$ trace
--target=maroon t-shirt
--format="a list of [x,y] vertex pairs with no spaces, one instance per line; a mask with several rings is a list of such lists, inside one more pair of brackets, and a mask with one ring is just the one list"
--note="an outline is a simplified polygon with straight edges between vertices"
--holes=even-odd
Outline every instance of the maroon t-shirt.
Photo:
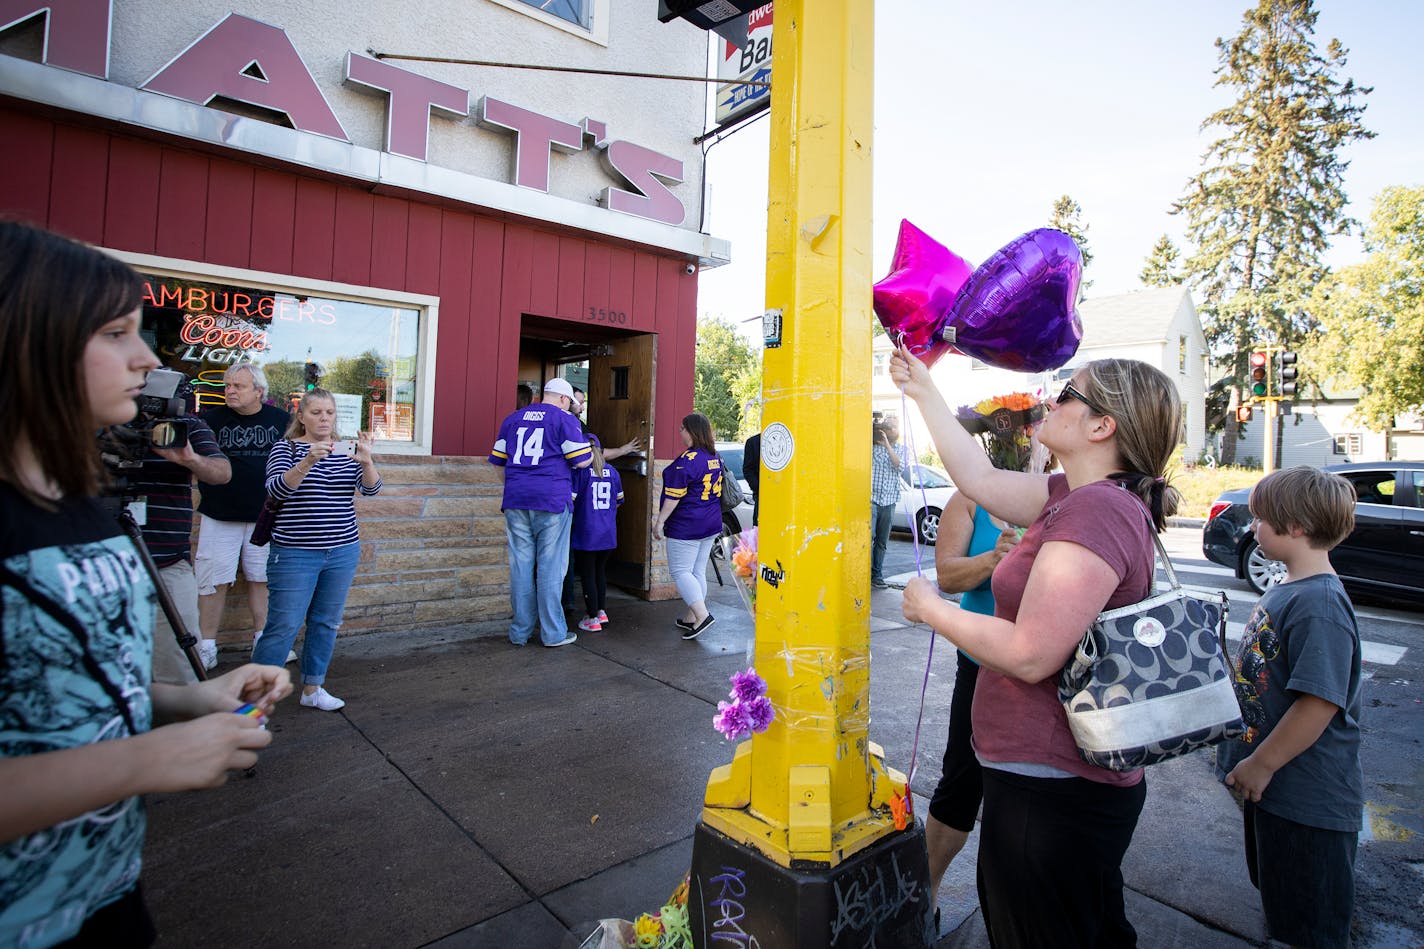
[[[1100,611],[1130,604],[1148,597],[1154,577],[1153,544],[1145,504],[1114,481],[1097,481],[1070,491],[1065,475],[1050,475],[1048,500],[1038,518],[991,575],[997,617],[1015,622],[1027,582],[1040,547],[1049,541],[1065,541],[1081,545],[1103,559],[1117,574],[1121,582]],[[973,704],[973,747],[985,762],[1042,764],[1098,782],[1122,786],[1136,785],[1142,778],[1142,770],[1118,772],[1090,765],[1079,756],[1057,694],[1057,674],[1033,685],[982,667],[978,677]]]

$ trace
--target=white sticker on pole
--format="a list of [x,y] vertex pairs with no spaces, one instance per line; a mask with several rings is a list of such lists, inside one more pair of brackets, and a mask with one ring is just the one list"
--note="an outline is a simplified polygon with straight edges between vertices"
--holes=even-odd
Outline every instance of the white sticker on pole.
[[784,469],[789,463],[794,453],[794,440],[790,431],[783,423],[775,422],[768,426],[763,433],[761,445],[761,462],[768,470],[778,472]]

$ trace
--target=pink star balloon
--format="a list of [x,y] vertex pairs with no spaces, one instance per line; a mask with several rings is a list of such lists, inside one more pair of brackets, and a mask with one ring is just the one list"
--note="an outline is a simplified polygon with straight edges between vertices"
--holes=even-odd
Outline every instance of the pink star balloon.
[[971,276],[971,266],[964,260],[934,240],[907,220],[902,219],[890,274],[873,286],[873,309],[892,340],[903,341],[913,354],[931,366],[943,353],[958,351],[942,339],[939,332],[959,290]]

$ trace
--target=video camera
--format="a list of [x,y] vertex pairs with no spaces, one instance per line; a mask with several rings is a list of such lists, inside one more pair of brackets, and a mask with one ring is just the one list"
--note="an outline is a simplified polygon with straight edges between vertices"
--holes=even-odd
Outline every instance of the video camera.
[[189,426],[186,419],[194,390],[189,380],[180,372],[162,368],[151,370],[137,399],[139,413],[132,422],[110,428],[100,436],[101,452],[105,464],[114,469],[128,469],[141,467],[149,446],[160,448],[176,448],[187,444],[189,436]]

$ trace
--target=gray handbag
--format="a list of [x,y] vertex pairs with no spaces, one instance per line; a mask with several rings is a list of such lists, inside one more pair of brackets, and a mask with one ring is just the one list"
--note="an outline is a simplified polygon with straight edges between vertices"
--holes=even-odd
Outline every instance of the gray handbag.
[[1140,602],[1100,613],[1060,674],[1057,691],[1081,757],[1090,764],[1118,772],[1156,763],[1238,736],[1245,730],[1228,663],[1225,636],[1228,602],[1224,592],[1215,595],[1184,589],[1154,529],[1153,540],[1172,588]]

